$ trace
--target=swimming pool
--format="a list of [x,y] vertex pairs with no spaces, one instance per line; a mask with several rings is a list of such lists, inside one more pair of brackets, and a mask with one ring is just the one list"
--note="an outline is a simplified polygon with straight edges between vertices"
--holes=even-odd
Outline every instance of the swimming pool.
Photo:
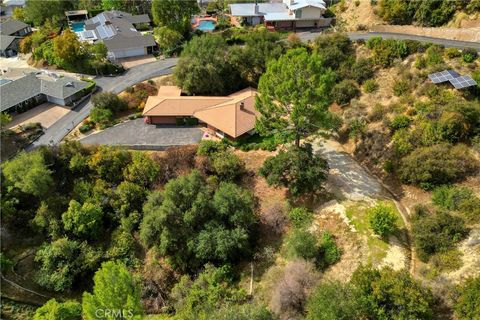
[[198,25],[195,29],[197,29],[203,31],[213,31],[215,28],[216,22],[212,20],[201,20]]
[[83,22],[75,22],[71,24],[71,29],[75,32],[81,32],[85,30],[85,23]]

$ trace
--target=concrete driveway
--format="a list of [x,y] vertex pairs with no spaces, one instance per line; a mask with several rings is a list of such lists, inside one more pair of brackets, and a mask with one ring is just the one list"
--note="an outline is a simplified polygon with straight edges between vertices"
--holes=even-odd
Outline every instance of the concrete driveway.
[[14,116],[12,120],[6,127],[8,128],[12,128],[19,125],[25,125],[29,123],[40,123],[43,128],[50,128],[53,124],[59,120],[71,110],[69,107],[60,106],[50,103],[44,103],[27,111]]
[[125,69],[129,69],[133,67],[139,66],[144,64],[153,62],[157,61],[155,57],[152,55],[145,55],[143,56],[126,58],[118,59],[116,62],[121,64]]
[[201,129],[194,127],[158,126],[145,124],[143,118],[133,120],[123,123],[86,137],[80,140],[81,143],[88,145],[104,144],[109,145],[126,146],[138,149],[153,149],[157,150],[172,146],[196,144],[201,140],[203,133]]

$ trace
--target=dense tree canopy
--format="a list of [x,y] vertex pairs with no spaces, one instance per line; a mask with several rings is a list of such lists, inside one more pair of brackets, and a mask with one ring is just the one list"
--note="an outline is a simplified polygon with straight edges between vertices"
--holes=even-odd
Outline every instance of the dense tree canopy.
[[478,276],[475,278],[470,278],[466,280],[463,284],[458,287],[458,296],[456,299],[454,308],[457,316],[460,320],[474,319],[478,319],[480,312],[480,277]]
[[260,116],[257,120],[256,128],[262,134],[269,135],[281,132],[287,132],[294,136],[298,147],[301,138],[324,128],[328,129],[334,126],[331,115],[327,109],[331,102],[330,93],[335,81],[335,74],[324,66],[320,56],[315,53],[309,54],[305,48],[291,49],[277,60],[273,60],[268,63],[266,72],[261,76],[259,84],[259,96],[257,96],[256,108],[260,112]]
[[46,19],[58,18],[63,19],[65,16],[65,11],[72,10],[74,7],[74,1],[68,0],[49,0],[48,4],[43,0],[27,0],[25,5],[24,12],[24,16],[26,21],[31,22],[36,26],[40,26],[44,23]]
[[74,235],[88,239],[95,239],[102,227],[102,222],[103,214],[101,208],[94,204],[86,202],[82,204],[74,200],[71,200],[67,211],[62,216],[65,230],[71,231]]
[[[255,221],[253,214],[253,199],[250,193],[233,184],[227,183],[221,183],[215,191],[207,184],[197,170],[190,174],[170,181],[165,187],[162,204],[157,207],[146,205],[149,210],[144,212],[144,218],[141,225],[140,235],[144,243],[149,246],[156,245],[161,253],[170,257],[174,265],[183,269],[194,270],[206,262],[223,263],[232,261],[249,252],[251,244],[250,232]],[[158,201],[154,198],[148,201]]]

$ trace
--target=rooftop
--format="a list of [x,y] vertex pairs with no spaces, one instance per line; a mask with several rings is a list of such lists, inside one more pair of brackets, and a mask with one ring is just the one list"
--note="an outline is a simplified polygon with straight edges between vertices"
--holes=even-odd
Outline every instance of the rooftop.
[[256,90],[249,88],[242,90],[228,96],[215,97],[211,96],[181,96],[181,91],[178,87],[172,86],[161,86],[158,95],[148,97],[143,113],[144,116],[193,116],[219,129],[233,137],[237,137],[253,129],[255,124],[256,112],[254,108],[254,98],[256,94]]
[[[11,79],[4,76],[3,74],[0,79],[4,80],[0,86],[0,96],[2,97],[0,103],[0,111],[2,112],[17,104],[40,94],[44,94],[52,97],[64,99],[87,87],[90,83],[81,81],[68,77],[56,77],[46,74],[41,73],[37,74],[32,72],[20,77]],[[6,80],[12,80],[7,82]]]
[[4,36],[7,35],[11,35],[27,27],[29,27],[30,26],[24,23],[24,22],[12,19],[9,19],[4,22],[0,23],[0,34]]
[[0,38],[0,50],[5,51],[16,38],[17,37],[5,35],[1,35]]

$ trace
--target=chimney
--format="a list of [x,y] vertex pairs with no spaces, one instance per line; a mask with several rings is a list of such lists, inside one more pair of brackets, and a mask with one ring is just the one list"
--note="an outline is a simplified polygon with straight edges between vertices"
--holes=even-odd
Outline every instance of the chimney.
[[259,7],[257,1],[255,1],[254,13],[257,14],[259,13]]

